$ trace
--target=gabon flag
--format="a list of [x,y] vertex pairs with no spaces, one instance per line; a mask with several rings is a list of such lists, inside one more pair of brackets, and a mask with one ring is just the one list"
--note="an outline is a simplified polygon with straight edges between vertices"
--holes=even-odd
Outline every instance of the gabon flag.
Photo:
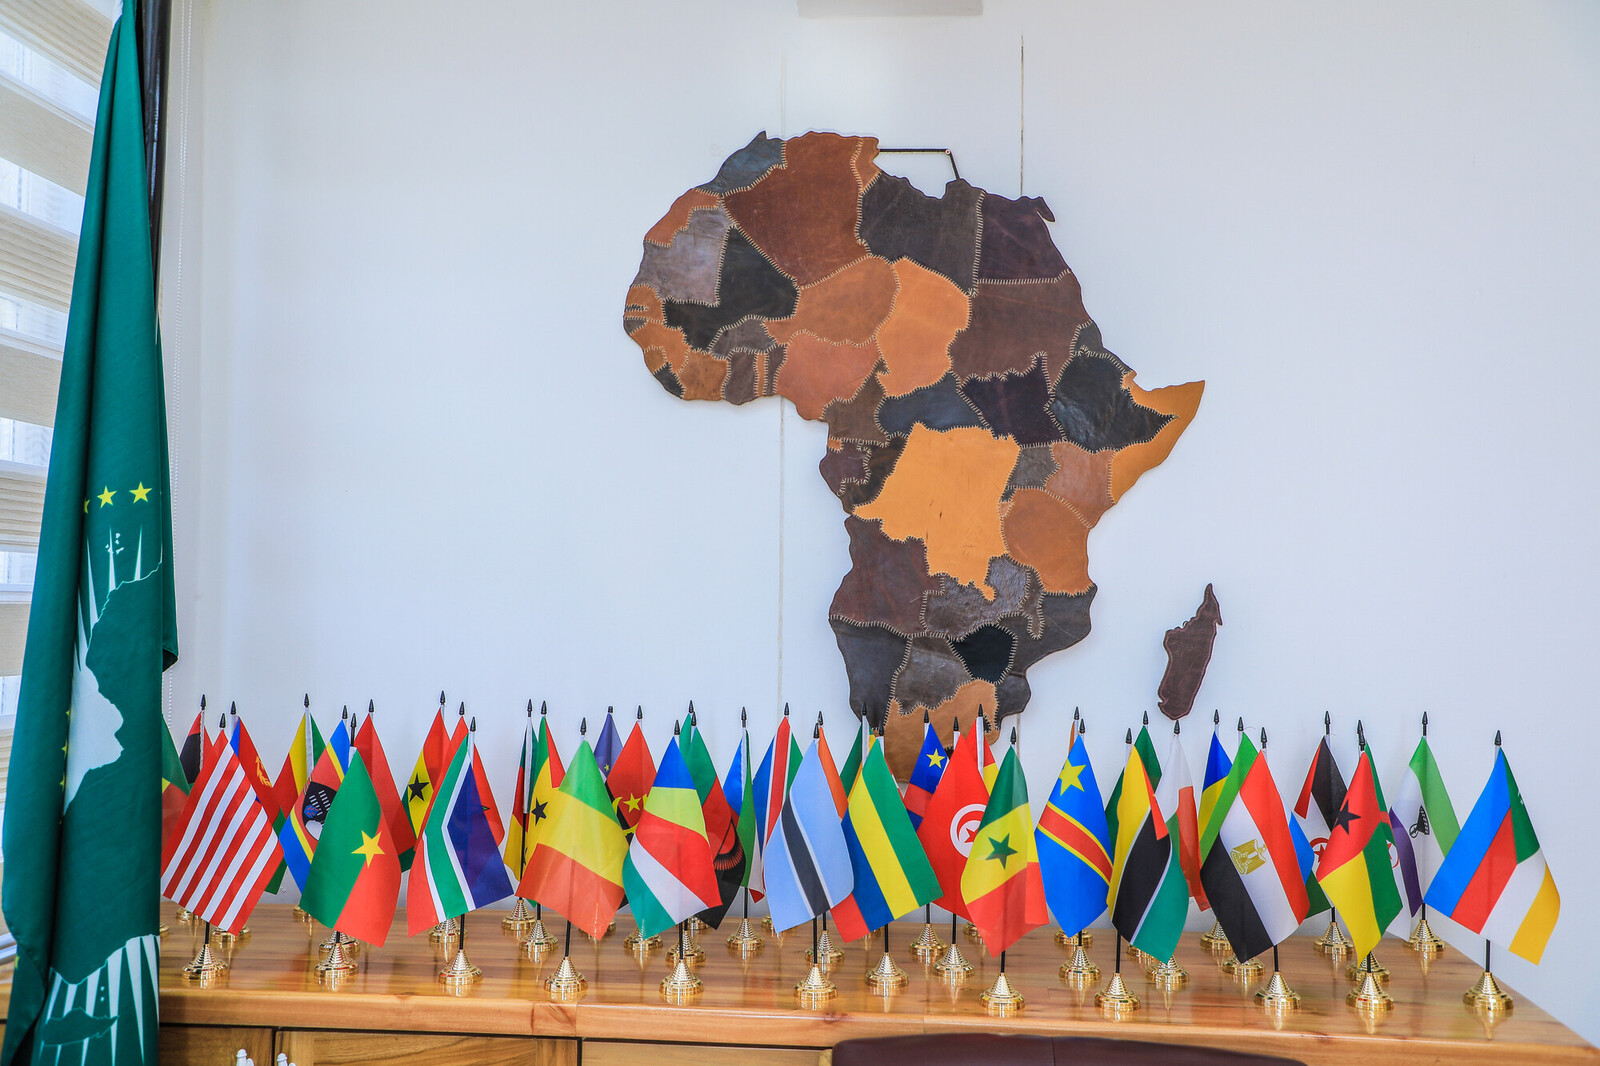
[[384,812],[394,847],[398,849],[399,870],[408,870],[414,856],[415,836],[406,807],[402,805],[387,758],[373,719],[373,704],[369,701],[368,716],[356,732],[354,744],[363,761],[379,803]]
[[[305,880],[300,906],[319,922],[349,936],[380,947],[384,943],[394,918],[401,878],[400,847],[393,834],[394,809],[385,809],[358,744],[327,816]],[[365,727],[371,727],[370,714]]]
[[1316,877],[1328,901],[1345,920],[1358,959],[1374,950],[1388,925],[1397,917],[1402,905],[1389,855],[1393,840],[1386,807],[1369,751],[1363,741],[1360,759],[1317,866]]
[[1037,854],[1025,779],[1014,745],[1009,749],[998,772],[978,829],[972,841],[959,885],[970,916],[991,955],[998,956],[1025,933],[1048,922],[1049,918]]
[[548,824],[528,861],[516,894],[523,898],[534,899],[566,918],[595,939],[603,935],[623,901],[623,865],[628,853],[628,837],[614,815],[612,801],[594,755],[586,740],[582,740],[551,802]]
[[884,757],[881,737],[871,739],[850,793],[843,828],[853,873],[853,887],[849,896],[830,911],[841,934],[848,941],[858,939],[928,903],[938,896],[941,889],[899,796],[898,787]]
[[961,882],[974,837],[981,823],[990,794],[981,769],[982,725],[974,722],[974,728],[958,737],[936,790],[917,829],[917,834],[942,889],[942,895],[932,902],[964,918],[971,918],[961,892]]
[[425,737],[406,788],[405,807],[415,837],[420,837],[438,786],[448,765],[451,751],[451,741],[442,718],[444,695],[441,691],[440,705]]

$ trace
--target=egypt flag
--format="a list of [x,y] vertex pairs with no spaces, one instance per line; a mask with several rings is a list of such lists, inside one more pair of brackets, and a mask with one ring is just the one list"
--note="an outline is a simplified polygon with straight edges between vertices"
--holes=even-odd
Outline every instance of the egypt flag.
[[162,840],[164,844],[183,811],[191,786],[170,731],[163,724],[161,807]]
[[[397,823],[410,824],[394,807],[385,808],[359,745],[352,755],[339,791],[327,815],[299,905],[319,922],[346,935],[377,946],[383,945],[392,924],[401,881],[400,846],[392,834]],[[371,729],[370,713],[364,728]],[[388,792],[395,793],[391,778]]]
[[1426,893],[1426,903],[1468,928],[1537,965],[1560,911],[1560,898],[1509,764],[1497,743],[1496,759],[1490,777]]
[[442,716],[442,705],[436,712],[415,762],[413,773],[408,781],[404,799],[407,815],[412,827],[414,837],[419,837],[435,797],[435,791],[449,763],[450,740]]
[[610,772],[606,776],[607,788],[612,797],[618,820],[630,836],[643,814],[643,805],[655,776],[655,764],[640,722],[637,718],[630,734]]
[[695,915],[714,928],[718,927],[742,886],[747,868],[747,860],[738,829],[736,813],[726,798],[702,731],[695,729],[685,739],[685,760],[701,803],[705,833],[713,852],[713,864],[719,891],[719,902]]
[[309,777],[304,791],[290,808],[278,834],[285,862],[296,883],[303,892],[311,862],[324,821],[340,786],[349,758],[349,737],[342,721],[335,729]]
[[680,749],[676,735],[665,750],[654,781],[644,801],[642,814],[636,825],[623,867],[622,883],[642,938],[657,935],[701,911],[720,904],[719,889],[698,792]]
[[919,827],[942,775],[947,758],[946,752],[931,724],[929,716],[925,710],[924,734],[921,746],[903,794],[903,803],[914,829]]
[[369,715],[356,732],[354,745],[362,760],[377,799],[384,813],[393,845],[396,851],[400,871],[408,870],[413,860],[415,845],[415,834],[406,808],[402,805],[384,749],[374,724],[373,708],[369,701]]
[[1025,779],[1014,745],[1007,753],[994,781],[993,789],[970,848],[960,884],[964,903],[990,954],[998,956],[1025,933],[1046,923],[1049,918],[1037,854]]
[[1402,906],[1389,855],[1393,840],[1385,804],[1369,752],[1365,746],[1317,866],[1316,877],[1328,901],[1345,921],[1358,959],[1375,949],[1389,923],[1398,915]]
[[186,778],[186,785],[192,785],[198,778],[207,744],[204,723],[204,702],[202,698],[202,708],[196,715],[179,754],[180,762]]
[[1116,807],[1117,824],[1110,887],[1113,924],[1122,936],[1140,950],[1163,960],[1171,957],[1184,927],[1189,896],[1170,822],[1164,818],[1138,746],[1132,744],[1122,778],[1122,789]]
[[849,896],[830,911],[841,934],[846,941],[858,939],[932,901],[940,892],[939,882],[925,855],[900,798],[898,787],[884,757],[881,738],[870,740],[849,798],[843,829],[853,871],[853,887]]
[[1222,783],[1213,816],[1201,841],[1206,853],[1201,876],[1214,913],[1238,959],[1247,960],[1267,950],[1295,932],[1306,917],[1309,907],[1296,832],[1292,829],[1265,758],[1246,737],[1241,737],[1235,761]]
[[271,823],[231,746],[222,745],[212,749],[162,850],[161,893],[224,932],[237,933],[244,925],[283,857]]
[[1407,767],[1390,810],[1391,828],[1394,834],[1402,881],[1410,914],[1415,915],[1423,904],[1426,893],[1460,831],[1455,812],[1424,732]]
[[[1294,814],[1314,855],[1320,858],[1330,839],[1337,815],[1345,801],[1347,789],[1325,734],[1321,740],[1294,808]],[[1314,874],[1307,882],[1310,916],[1329,910],[1329,902]]]
[[602,937],[623,901],[623,867],[628,851],[628,838],[621,824],[616,820],[605,780],[587,741],[581,741],[552,800],[548,824],[527,863],[517,894],[524,898],[535,899],[565,917],[594,938]]
[[440,783],[434,806],[419,838],[415,859],[408,875],[407,910],[408,935],[414,935],[437,924],[506,898],[513,890],[472,771],[474,742],[469,738],[457,747]]
[[1112,867],[1111,856],[1112,844],[1097,782],[1082,738],[1076,735],[1035,830],[1035,837],[1045,894],[1049,907],[1063,931],[1071,935],[1080,932],[1106,911]]

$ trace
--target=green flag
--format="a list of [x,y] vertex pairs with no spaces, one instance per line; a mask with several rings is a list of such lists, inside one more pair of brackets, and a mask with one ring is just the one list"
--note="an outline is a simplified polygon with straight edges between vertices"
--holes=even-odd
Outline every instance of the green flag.
[[[1152,789],[1158,786],[1162,772],[1146,723],[1132,745],[1139,753]],[[1124,777],[1120,773],[1106,802],[1106,815],[1108,823],[1109,837],[1113,841],[1117,840],[1119,810]]]
[[157,971],[162,755],[161,672],[177,655],[164,399],[149,227],[140,83],[135,38],[136,2],[129,0],[111,35],[99,101],[67,333],[5,809],[3,910],[18,947],[0,1064],[69,1061],[83,1064],[154,1062],[157,1054]]
[[300,904],[316,921],[373,945],[382,946],[393,922],[401,878],[398,852],[368,770],[358,751],[352,751],[350,764],[328,813],[308,873]]

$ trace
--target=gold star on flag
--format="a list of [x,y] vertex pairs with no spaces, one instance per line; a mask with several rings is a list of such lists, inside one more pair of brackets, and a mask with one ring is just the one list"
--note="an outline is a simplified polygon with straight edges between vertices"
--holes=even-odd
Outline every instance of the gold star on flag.
[[135,502],[146,502],[151,489],[144,487],[141,481],[135,489],[131,490]]
[[1058,787],[1063,794],[1072,789],[1082,789],[1081,775],[1086,766],[1072,764],[1069,759],[1064,765],[1058,781]]
[[945,756],[942,752],[937,751],[929,753],[927,757],[930,766],[935,767],[942,767],[945,760]]
[[369,836],[365,831],[361,831],[362,844],[351,853],[365,856],[364,867],[369,865],[377,855],[385,853],[379,845],[379,834],[374,834]]
[[110,490],[108,486],[103,488],[103,492],[98,496],[102,507],[112,503],[112,499],[116,493],[115,490]]

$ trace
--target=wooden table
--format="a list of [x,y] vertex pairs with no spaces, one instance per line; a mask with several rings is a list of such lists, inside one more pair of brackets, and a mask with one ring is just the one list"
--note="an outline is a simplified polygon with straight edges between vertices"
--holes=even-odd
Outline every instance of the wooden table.
[[[704,993],[692,1006],[668,1006],[658,992],[667,968],[661,951],[640,965],[621,945],[632,924],[625,915],[601,943],[575,932],[571,956],[590,986],[578,1003],[552,1003],[542,983],[561,961],[559,948],[539,964],[520,957],[514,938],[502,932],[499,911],[468,917],[466,950],[485,978],[457,996],[435,979],[446,955],[423,936],[408,940],[401,917],[386,947],[360,951],[361,971],[329,991],[311,970],[327,930],[302,924],[287,905],[262,905],[251,920],[251,935],[232,949],[229,974],[205,988],[179,972],[198,947],[199,926],[178,925],[169,905],[162,959],[163,1062],[228,1062],[241,1046],[262,1066],[283,1050],[299,1066],[386,1060],[392,1064],[516,1063],[567,1066],[582,1066],[771,1063],[814,1066],[822,1050],[846,1038],[947,1031],[1081,1034],[1226,1047],[1297,1058],[1309,1064],[1448,1063],[1600,1063],[1600,1051],[1519,995],[1513,1013],[1492,1027],[1462,1003],[1462,993],[1479,975],[1480,967],[1451,949],[1426,968],[1399,940],[1387,940],[1377,955],[1392,971],[1393,1013],[1372,1023],[1345,1005],[1344,967],[1313,951],[1310,937],[1294,937],[1281,950],[1285,978],[1304,997],[1302,1010],[1273,1020],[1252,1000],[1261,980],[1245,986],[1223,973],[1192,932],[1185,935],[1177,959],[1192,975],[1187,989],[1166,997],[1151,986],[1138,964],[1124,962],[1124,976],[1143,1008],[1123,1021],[1108,1020],[1094,1007],[1093,992],[1070,991],[1056,976],[1067,955],[1045,928],[1028,935],[1008,955],[1008,976],[1028,1000],[1024,1011],[1010,1020],[989,1017],[978,999],[998,970],[979,945],[962,938],[961,949],[978,966],[972,978],[952,991],[909,955],[909,945],[921,923],[897,923],[890,936],[896,958],[912,977],[907,991],[885,998],[867,991],[862,976],[882,951],[851,943],[832,975],[840,993],[824,1013],[797,1009],[792,987],[805,976],[809,932],[769,938],[762,953],[745,963],[727,954],[724,933],[702,932]],[[1089,953],[1108,977],[1114,939],[1102,930]],[[565,924],[556,918],[549,926],[560,937]]]

